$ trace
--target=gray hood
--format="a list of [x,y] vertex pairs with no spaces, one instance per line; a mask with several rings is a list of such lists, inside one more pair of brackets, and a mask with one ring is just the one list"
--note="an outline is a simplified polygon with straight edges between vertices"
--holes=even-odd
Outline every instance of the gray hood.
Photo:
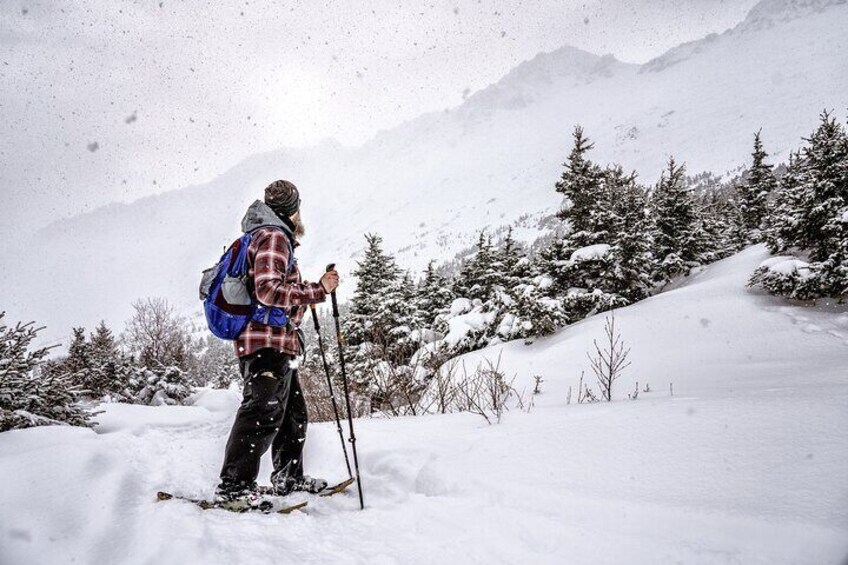
[[250,206],[244,216],[241,225],[243,232],[249,232],[263,226],[270,226],[279,227],[290,236],[292,235],[291,229],[273,212],[269,206],[260,200],[256,200]]

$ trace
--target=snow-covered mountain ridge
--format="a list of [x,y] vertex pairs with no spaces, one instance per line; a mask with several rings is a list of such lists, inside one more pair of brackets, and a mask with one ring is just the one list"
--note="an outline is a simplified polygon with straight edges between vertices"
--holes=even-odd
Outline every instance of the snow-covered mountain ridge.
[[[848,102],[848,6],[843,2],[765,0],[735,29],[685,45],[641,67],[565,47],[519,65],[499,82],[472,95],[458,108],[423,116],[381,134],[358,148],[329,143],[253,156],[210,183],[143,199],[130,205],[114,205],[57,224],[5,247],[0,287],[10,318],[34,318],[47,325],[54,336],[65,336],[72,324],[92,326],[100,317],[119,328],[136,297],[164,295],[188,311],[197,310],[196,277],[236,235],[243,210],[272,178],[288,177],[301,187],[309,233],[300,252],[302,271],[314,280],[329,260],[340,264],[343,276],[350,273],[365,231],[379,232],[404,266],[419,270],[430,258],[447,259],[471,243],[477,230],[510,224],[523,215],[537,217],[551,212],[560,202],[553,188],[569,146],[572,127],[580,122],[597,145],[592,157],[601,162],[613,160],[639,172],[647,183],[656,179],[670,153],[688,163],[690,172],[731,170],[747,163],[753,132],[761,128],[773,161],[781,161],[811,131],[822,108],[843,109]],[[528,227],[517,234],[529,240],[536,232]],[[70,299],[75,308],[59,307]],[[15,253],[24,244],[28,253]]]

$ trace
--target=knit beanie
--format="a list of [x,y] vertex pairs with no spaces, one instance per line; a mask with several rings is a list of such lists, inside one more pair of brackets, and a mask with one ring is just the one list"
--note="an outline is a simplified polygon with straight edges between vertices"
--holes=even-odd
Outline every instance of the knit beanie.
[[300,204],[300,198],[298,189],[294,184],[286,180],[276,180],[266,187],[264,198],[266,204],[279,216],[283,218],[288,218],[299,210]]

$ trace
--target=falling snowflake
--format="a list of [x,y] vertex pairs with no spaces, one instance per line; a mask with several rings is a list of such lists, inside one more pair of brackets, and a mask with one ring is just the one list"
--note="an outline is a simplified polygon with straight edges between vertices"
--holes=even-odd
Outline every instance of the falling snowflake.
[[99,148],[100,147],[98,142],[94,140],[94,142],[88,144],[87,146],[88,150],[92,152],[96,152]]

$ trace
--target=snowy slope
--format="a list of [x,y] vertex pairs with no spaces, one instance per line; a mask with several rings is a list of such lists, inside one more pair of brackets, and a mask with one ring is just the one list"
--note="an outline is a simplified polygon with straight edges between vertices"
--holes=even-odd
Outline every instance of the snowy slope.
[[848,5],[842,0],[764,0],[733,30],[681,46],[640,67],[567,47],[535,57],[454,109],[422,117],[380,134],[360,147],[345,147],[329,142],[314,147],[255,155],[211,183],[144,199],[130,205],[113,205],[54,225],[35,234],[21,234],[21,243],[9,242],[3,247],[0,292],[10,318],[36,318],[58,336],[68,335],[71,324],[92,325],[101,318],[118,327],[128,317],[132,299],[153,295],[167,296],[188,311],[197,311],[196,277],[236,235],[243,210],[272,178],[288,177],[303,189],[304,213],[311,232],[302,248],[303,270],[314,279],[330,259],[339,263],[343,275],[350,272],[366,231],[380,232],[405,266],[418,270],[431,258],[448,258],[473,242],[476,230],[509,224],[526,213],[532,217],[518,235],[529,239],[535,232],[533,219],[552,211],[559,203],[552,188],[569,147],[572,127],[581,122],[598,145],[594,156],[600,161],[615,159],[653,181],[671,151],[693,171],[735,169],[747,162],[753,132],[762,127],[767,148],[778,162],[812,130],[822,108],[835,108],[840,117],[848,101]]
[[[147,407],[108,405],[97,430],[43,428],[0,434],[0,480],[4,485],[4,503],[0,508],[0,563],[54,564],[151,563],[572,563],[602,564],[639,563],[840,564],[848,551],[848,373],[848,310],[844,307],[796,307],[744,288],[745,278],[766,255],[760,247],[713,265],[678,288],[617,312],[623,334],[633,348],[634,365],[621,384],[617,398],[633,387],[633,380],[650,383],[655,392],[607,404],[565,405],[567,387],[574,384],[591,338],[600,334],[603,319],[591,318],[529,347],[515,342],[467,356],[466,363],[502,355],[502,366],[517,373],[520,383],[543,374],[543,390],[530,414],[511,411],[500,426],[488,426],[478,417],[466,414],[356,422],[368,509],[360,513],[355,495],[313,502],[306,513],[288,516],[237,515],[154,501],[155,490],[165,488],[206,495],[213,489],[229,424],[239,396],[236,392],[206,392],[194,407]],[[335,479],[344,473],[332,425],[311,426],[306,456],[307,472]],[[669,381],[674,381],[675,396],[666,393]]]

